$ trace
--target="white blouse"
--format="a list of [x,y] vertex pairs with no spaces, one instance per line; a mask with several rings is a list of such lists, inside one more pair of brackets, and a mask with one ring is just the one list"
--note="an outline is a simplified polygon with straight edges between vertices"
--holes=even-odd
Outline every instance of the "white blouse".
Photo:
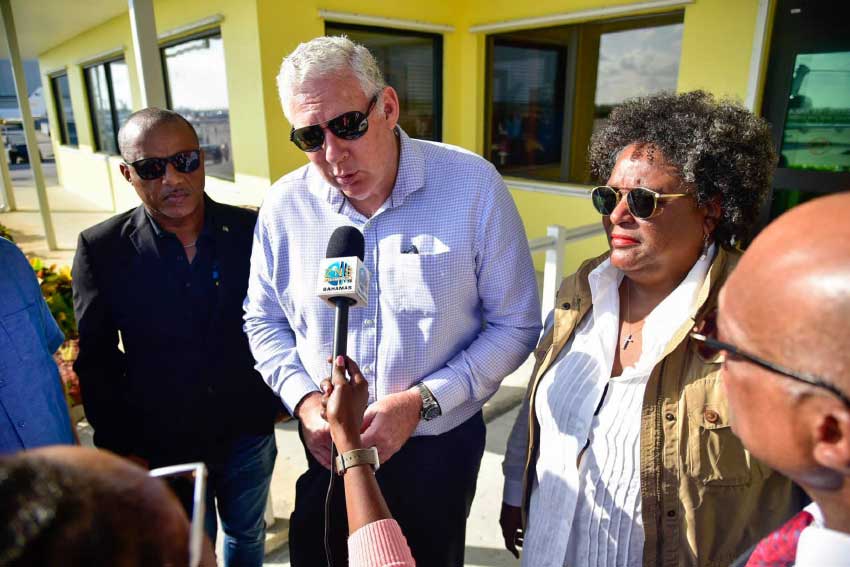
[[[646,382],[676,330],[692,315],[693,304],[714,256],[714,247],[696,262],[682,283],[647,316],[642,331],[643,350],[640,359],[620,376],[611,378],[619,331],[619,286],[624,275],[607,260],[592,271],[588,277],[593,304],[592,313],[584,318],[552,367],[541,380],[537,390],[536,415],[540,428],[540,448],[536,466],[521,565],[539,567],[641,565],[644,539],[641,517],[640,478],[640,446],[641,412]],[[503,469],[506,476],[504,502],[519,507],[522,499],[522,482],[528,433],[528,402],[524,403],[508,441]]]

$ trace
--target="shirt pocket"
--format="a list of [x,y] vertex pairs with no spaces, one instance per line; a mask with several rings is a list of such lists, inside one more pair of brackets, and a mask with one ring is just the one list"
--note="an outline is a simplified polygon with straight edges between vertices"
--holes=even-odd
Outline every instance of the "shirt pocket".
[[685,394],[689,428],[687,467],[689,474],[706,486],[737,486],[749,484],[751,479],[751,461],[750,456],[739,439],[733,432],[730,426],[728,401],[723,391],[719,374],[686,387]]
[[430,254],[397,254],[390,257],[383,268],[386,274],[381,283],[380,293],[382,298],[386,297],[388,303],[395,313],[412,313],[422,316],[435,316],[439,303],[445,303],[450,269],[453,255],[448,250],[440,253]]
[[46,346],[38,330],[41,324],[38,304],[33,304],[19,311],[0,317],[0,323],[7,337],[9,343],[16,354],[20,362],[29,362],[37,359],[45,353]]

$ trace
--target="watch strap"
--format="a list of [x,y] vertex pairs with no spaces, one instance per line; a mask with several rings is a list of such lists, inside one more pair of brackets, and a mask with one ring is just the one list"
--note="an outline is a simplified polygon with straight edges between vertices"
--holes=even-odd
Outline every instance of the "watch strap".
[[379,460],[377,448],[373,446],[368,448],[350,450],[337,456],[336,461],[336,470],[337,474],[341,475],[345,474],[346,470],[357,466],[366,465],[371,465],[374,471],[379,470]]
[[428,421],[440,416],[442,412],[438,402],[428,387],[421,382],[416,384],[418,390],[422,401],[422,406],[420,414],[421,419]]

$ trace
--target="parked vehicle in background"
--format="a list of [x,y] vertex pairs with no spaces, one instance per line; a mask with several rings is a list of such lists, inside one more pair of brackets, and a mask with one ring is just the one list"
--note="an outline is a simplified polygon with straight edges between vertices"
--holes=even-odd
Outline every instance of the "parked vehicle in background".
[[[22,164],[29,163],[29,156],[22,125],[18,123],[7,124],[2,125],[2,131],[4,150],[7,155],[8,163],[13,164]],[[38,142],[39,152],[42,161],[54,159],[54,155],[53,146],[49,136],[37,130],[36,137]]]

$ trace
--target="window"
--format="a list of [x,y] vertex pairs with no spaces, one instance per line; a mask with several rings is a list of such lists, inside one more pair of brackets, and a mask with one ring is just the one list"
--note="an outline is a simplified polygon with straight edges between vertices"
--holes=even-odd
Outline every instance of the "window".
[[128,69],[125,61],[121,59],[95,65],[85,69],[85,77],[91,115],[93,123],[95,150],[112,154],[119,154],[117,139],[118,131],[132,111],[132,103]]
[[502,174],[551,181],[589,182],[586,161],[587,147],[593,132],[604,124],[612,108],[628,98],[676,90],[683,24],[681,13],[667,15],[511,32],[488,37],[487,68],[487,118],[485,122],[485,137],[489,158]]
[[350,39],[367,47],[375,57],[388,84],[398,92],[400,103],[400,126],[412,137],[436,141],[441,141],[442,113],[442,40],[441,35],[369,27],[328,23],[326,27],[326,35],[347,35]]
[[205,154],[205,169],[207,175],[233,180],[234,170],[232,158],[228,95],[223,44],[220,32],[216,31],[166,44],[161,49],[169,108],[181,114],[194,126]]
[[62,145],[77,146],[78,142],[76,127],[76,123],[74,117],[67,75],[65,73],[51,77],[51,84],[56,113],[59,120],[60,128],[60,141]]
[[773,126],[774,142],[779,154],[779,163],[774,177],[772,194],[763,212],[763,221],[769,221],[793,207],[819,196],[847,189],[850,184],[850,37],[846,32],[847,2],[840,0],[779,0],[776,7],[763,100],[762,114]]

